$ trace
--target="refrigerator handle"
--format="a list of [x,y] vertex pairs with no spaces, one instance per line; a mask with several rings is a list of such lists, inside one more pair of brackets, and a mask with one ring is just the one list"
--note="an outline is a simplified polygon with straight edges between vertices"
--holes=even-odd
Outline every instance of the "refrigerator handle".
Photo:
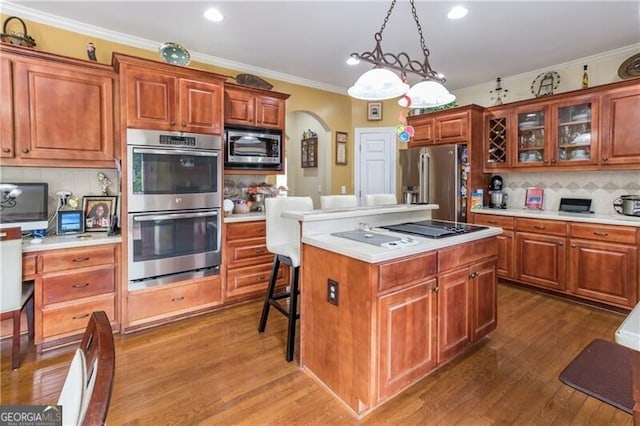
[[429,185],[430,185],[429,178],[430,157],[428,153],[421,153],[420,156],[419,172],[420,192],[419,196],[420,198],[420,202],[428,203],[430,202]]

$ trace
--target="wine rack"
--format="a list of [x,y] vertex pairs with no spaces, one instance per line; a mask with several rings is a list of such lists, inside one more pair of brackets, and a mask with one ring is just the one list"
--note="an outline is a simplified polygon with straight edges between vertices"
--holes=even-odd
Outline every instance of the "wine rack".
[[490,118],[488,121],[488,141],[487,164],[494,164],[498,166],[508,165],[507,148],[507,117],[500,117],[498,118]]

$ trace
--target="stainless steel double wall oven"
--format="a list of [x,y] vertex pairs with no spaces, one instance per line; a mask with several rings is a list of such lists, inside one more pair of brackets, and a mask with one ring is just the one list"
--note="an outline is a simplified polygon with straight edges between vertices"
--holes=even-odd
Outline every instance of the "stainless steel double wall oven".
[[134,290],[196,277],[219,273],[221,253],[221,231],[222,175],[221,136],[132,129],[127,129],[127,152],[128,170],[127,175],[128,219],[128,267],[129,289]]

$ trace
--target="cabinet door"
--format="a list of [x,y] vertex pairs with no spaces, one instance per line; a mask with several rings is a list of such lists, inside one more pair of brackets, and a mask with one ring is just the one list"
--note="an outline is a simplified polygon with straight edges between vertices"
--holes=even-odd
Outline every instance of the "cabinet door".
[[127,97],[126,102],[127,127],[161,130],[177,130],[176,124],[177,86],[176,77],[154,73],[147,69],[138,69],[134,67],[129,67],[126,72]]
[[637,116],[640,109],[640,84],[635,86],[623,89],[613,90],[603,95],[601,103],[602,107],[601,152],[601,164],[606,165],[619,165],[640,164],[640,144],[637,137],[640,133],[640,121]]
[[285,103],[281,99],[260,96],[256,98],[255,110],[256,108],[256,124],[261,127],[278,128],[284,128],[284,119]]
[[436,366],[436,335],[437,327],[436,296],[433,290],[437,284],[434,278],[411,287],[380,297],[378,301],[379,335],[379,351],[380,355],[378,369],[379,373],[378,400],[392,395],[424,375]]
[[497,236],[498,254],[496,265],[496,269],[498,276],[506,278],[515,278],[514,263],[514,231],[504,230],[502,234]]
[[414,135],[411,139],[409,145],[412,146],[421,146],[433,144],[435,143],[436,135],[436,127],[435,120],[430,118],[426,118],[420,117],[415,122],[411,122],[411,125],[413,125],[415,131]]
[[234,124],[255,126],[255,97],[253,94],[231,89],[225,89],[225,108],[224,119],[225,123]]
[[0,57],[0,94],[2,98],[0,105],[0,146],[1,148],[0,157],[7,158],[11,158],[15,157],[14,140],[13,134],[14,130],[13,125],[13,91],[12,82],[11,61],[5,57]]
[[495,260],[491,260],[472,266],[470,270],[470,289],[472,304],[471,309],[472,337],[472,341],[475,341],[486,335],[495,329],[497,325],[497,288],[496,265]]
[[509,120],[510,122],[510,114],[508,110],[497,110],[485,114],[484,121],[484,136],[483,140],[484,146],[484,167],[486,172],[490,172],[496,169],[502,169],[510,166],[510,149],[511,143],[509,139],[510,131]]
[[469,141],[470,129],[469,115],[468,112],[463,112],[459,113],[455,113],[436,118],[436,143],[441,144],[445,144],[465,142]]
[[222,84],[197,81],[185,79],[180,79],[179,83],[180,121],[180,129],[188,132],[212,134],[221,134],[223,121],[222,112]]
[[555,104],[552,110],[553,120],[553,134],[550,140],[549,156],[552,165],[565,166],[588,165],[597,164],[599,159],[598,150],[598,125],[592,123],[598,123],[598,106],[597,97],[592,96],[574,98],[570,101]]
[[587,298],[633,309],[638,300],[638,248],[633,246],[592,241],[578,240],[571,239],[569,270],[569,288],[572,293]]
[[545,104],[543,105],[532,105],[516,109],[515,114],[515,125],[517,129],[517,151],[515,156],[512,161],[512,165],[516,167],[530,167],[548,165],[550,161],[548,150],[549,126],[549,106]]
[[24,63],[14,62],[15,132],[15,144],[21,158],[29,159],[92,160],[112,160],[114,151],[113,76],[93,70],[86,70],[81,67],[41,61]]
[[470,303],[472,303],[469,282],[471,273],[467,267],[458,271],[442,275],[438,279],[438,364],[451,358],[461,351],[472,339]]
[[564,290],[566,277],[565,265],[566,257],[566,238],[538,234],[524,233],[518,232],[516,235],[516,257],[518,261],[517,274],[519,279],[530,284],[558,290]]

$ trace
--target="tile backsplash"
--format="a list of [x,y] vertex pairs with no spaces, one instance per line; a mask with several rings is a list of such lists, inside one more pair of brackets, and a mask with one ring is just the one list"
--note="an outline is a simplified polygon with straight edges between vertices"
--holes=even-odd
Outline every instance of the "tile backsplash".
[[509,195],[508,208],[524,208],[526,189],[530,187],[544,188],[543,210],[557,211],[562,197],[577,198],[592,198],[592,210],[597,214],[615,214],[612,204],[616,198],[626,194],[640,195],[640,171],[591,171],[576,173],[555,172],[543,173],[506,173],[500,174],[504,181],[504,191]]

